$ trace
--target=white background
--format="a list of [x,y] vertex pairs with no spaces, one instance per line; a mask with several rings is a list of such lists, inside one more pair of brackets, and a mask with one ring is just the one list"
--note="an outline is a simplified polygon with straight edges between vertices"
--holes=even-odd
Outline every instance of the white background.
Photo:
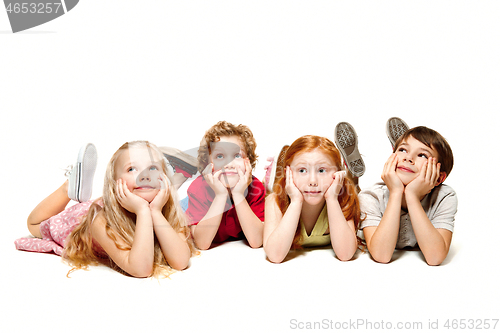
[[[301,322],[366,320],[378,325],[401,322],[421,322],[425,331],[431,319],[442,327],[447,319],[499,319],[498,195],[493,191],[498,185],[498,121],[500,81],[500,2],[492,1],[155,1],[82,0],[71,12],[53,21],[18,34],[12,34],[6,12],[0,9],[1,207],[1,303],[3,311],[0,326],[15,331],[132,331],[221,331],[276,332],[297,331],[291,321]],[[124,142],[141,139],[186,150],[197,146],[205,130],[220,120],[248,125],[255,135],[260,162],[254,174],[261,178],[264,161],[301,135],[314,134],[333,138],[334,125],[343,120],[355,126],[367,170],[360,182],[362,188],[379,181],[382,167],[392,150],[385,134],[385,121],[392,116],[402,117],[410,126],[424,125],[437,130],[447,138],[455,154],[455,167],[446,182],[458,192],[459,208],[450,254],[441,267],[428,267],[419,252],[406,251],[390,264],[377,264],[363,252],[347,264],[337,261],[330,248],[307,251],[278,266],[267,261],[263,249],[251,249],[242,242],[227,243],[192,259],[190,268],[162,281],[128,278],[101,266],[65,277],[68,268],[58,256],[15,251],[13,240],[29,234],[25,222],[32,208],[65,180],[61,169],[74,162],[80,145],[91,141],[98,147],[99,161],[93,197],[100,196],[105,165],[114,151]]]

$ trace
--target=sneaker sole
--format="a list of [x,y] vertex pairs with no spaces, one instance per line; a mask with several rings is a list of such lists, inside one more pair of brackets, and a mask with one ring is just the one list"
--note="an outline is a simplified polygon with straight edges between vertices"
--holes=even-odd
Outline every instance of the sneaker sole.
[[336,125],[335,132],[335,141],[347,167],[353,176],[360,177],[364,174],[365,170],[365,165],[358,150],[357,145],[357,135],[353,127],[349,123],[345,122],[342,122]]
[[95,147],[93,144],[89,144],[80,150],[76,166],[77,170],[76,190],[75,197],[79,202],[83,202],[87,201],[91,198],[92,192],[93,179],[95,172],[97,161],[97,152]]
[[388,138],[391,143],[393,149],[398,138],[402,136],[405,132],[409,130],[409,126],[401,119],[397,117],[392,117],[387,121],[386,126],[386,133]]

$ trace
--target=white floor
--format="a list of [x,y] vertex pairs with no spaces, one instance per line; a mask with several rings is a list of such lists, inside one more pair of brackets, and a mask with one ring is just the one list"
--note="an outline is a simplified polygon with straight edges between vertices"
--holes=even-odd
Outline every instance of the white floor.
[[[81,1],[69,14],[46,24],[20,34],[11,34],[7,16],[0,8],[0,32],[1,184],[0,205],[4,229],[0,235],[2,315],[0,325],[13,332],[106,331],[134,332],[139,331],[274,332],[323,330],[364,331],[395,329],[401,324],[404,331],[438,331],[446,331],[445,323],[472,325],[486,327],[485,319],[499,319],[498,198],[493,189],[499,185],[496,115],[499,109],[500,67],[500,4],[490,1],[364,1],[356,2],[334,1],[205,1],[173,2],[108,0],[104,2]],[[25,221],[32,207],[64,181],[62,168],[72,163],[80,146],[87,141],[96,144],[100,156],[93,195],[100,196],[105,166],[112,153],[124,142],[141,139],[186,150],[196,147],[206,129],[221,119],[250,126],[256,138],[259,163],[254,174],[261,178],[266,158],[301,135],[316,134],[332,138],[335,123],[346,120],[356,128],[367,170],[360,183],[362,188],[379,181],[381,169],[391,150],[384,131],[385,121],[392,116],[400,116],[412,126],[425,125],[437,130],[449,140],[455,154],[455,167],[446,182],[458,192],[459,206],[451,251],[443,266],[429,268],[418,251],[398,252],[390,265],[377,264],[364,252],[348,263],[338,262],[329,248],[302,252],[278,266],[267,261],[263,249],[251,249],[242,242],[225,243],[192,259],[190,268],[165,280],[132,279],[100,266],[66,276],[68,268],[57,256],[16,251],[12,241],[28,234]]]

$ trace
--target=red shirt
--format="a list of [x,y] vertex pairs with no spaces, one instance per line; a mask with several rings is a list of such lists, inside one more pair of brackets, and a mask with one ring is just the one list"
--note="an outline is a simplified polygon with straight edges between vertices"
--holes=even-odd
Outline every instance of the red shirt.
[[[215,197],[215,193],[206,182],[202,175],[192,182],[187,191],[189,201],[186,213],[190,220],[189,225],[197,225],[201,221],[210,208]],[[232,237],[240,239],[245,238],[237,216],[236,210],[229,196],[223,214],[217,233],[214,238],[213,242],[218,243],[223,242]],[[252,176],[252,181],[247,190],[246,200],[254,213],[261,221],[264,221],[265,195],[265,189],[262,183],[256,177]]]

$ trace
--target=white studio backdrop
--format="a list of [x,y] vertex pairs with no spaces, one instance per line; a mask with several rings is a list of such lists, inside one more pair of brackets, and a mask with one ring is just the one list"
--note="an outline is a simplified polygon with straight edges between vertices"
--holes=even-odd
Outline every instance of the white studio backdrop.
[[[296,331],[290,320],[317,321],[327,318],[341,321],[357,318],[422,321],[426,329],[431,320],[498,318],[498,272],[496,199],[494,189],[498,183],[496,144],[500,81],[500,3],[491,1],[241,1],[82,1],[66,15],[40,26],[13,35],[6,13],[0,7],[0,58],[1,156],[3,229],[0,244],[5,260],[2,269],[2,302],[8,307],[7,324],[46,330],[40,323],[58,313],[62,319],[57,331],[75,324],[76,331],[113,327],[126,331],[143,327],[179,331],[185,327],[215,331]],[[99,160],[93,197],[100,196],[105,166],[115,150],[126,141],[145,139],[159,145],[187,150],[197,147],[205,130],[220,120],[249,126],[257,139],[259,162],[254,174],[261,179],[266,158],[305,133],[333,138],[334,125],[343,120],[354,125],[367,169],[359,184],[363,188],[379,181],[382,167],[392,150],[385,134],[385,122],[391,116],[400,116],[411,126],[424,125],[434,129],[447,138],[455,154],[455,166],[447,182],[458,192],[459,206],[453,243],[446,265],[429,268],[415,251],[388,265],[375,264],[366,253],[348,263],[338,263],[327,250],[317,250],[278,266],[266,261],[262,249],[251,250],[242,243],[227,244],[208,251],[192,261],[192,267],[162,282],[127,278],[101,267],[75,273],[71,280],[65,277],[68,268],[56,256],[16,252],[12,242],[17,238],[28,235],[25,220],[32,208],[65,180],[61,169],[74,162],[80,145],[92,141],[98,149]],[[26,298],[39,303],[42,296],[46,304],[35,309],[22,304]]]

